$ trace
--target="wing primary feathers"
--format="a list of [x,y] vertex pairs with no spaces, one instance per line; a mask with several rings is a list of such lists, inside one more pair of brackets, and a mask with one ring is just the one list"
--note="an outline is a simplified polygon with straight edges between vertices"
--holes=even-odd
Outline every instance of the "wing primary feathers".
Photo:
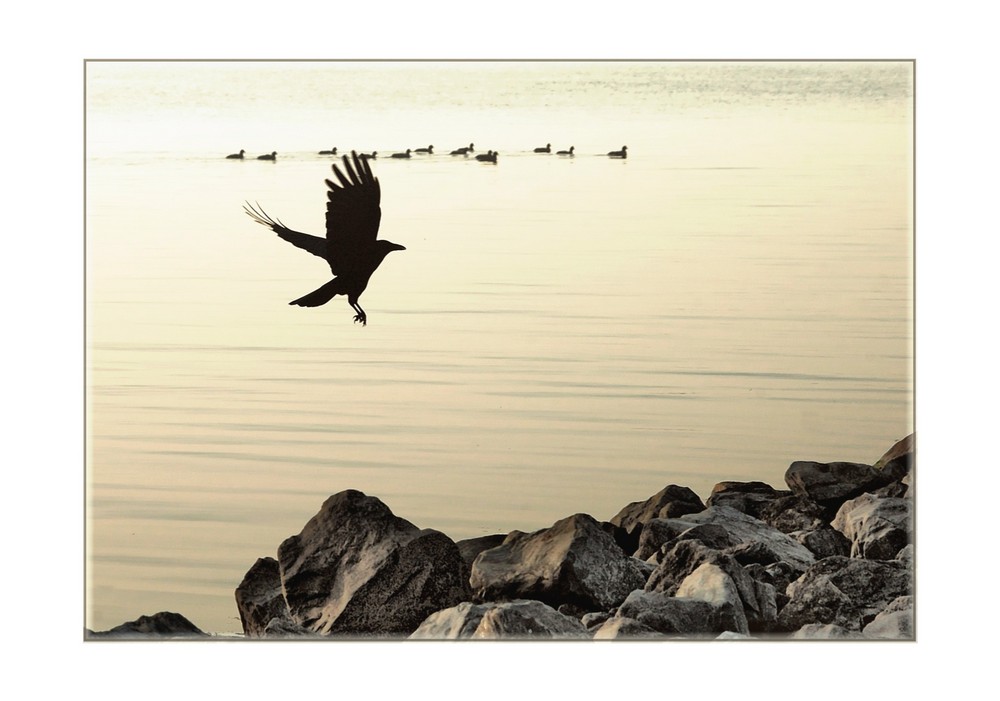
[[359,177],[347,156],[345,156],[343,160],[348,175],[353,185],[359,186],[362,185],[362,181]]
[[288,228],[281,221],[266,214],[258,202],[255,207],[246,202],[244,206],[246,213],[258,223],[274,230],[277,228]]
[[[351,182],[340,170],[335,163],[332,167],[335,174],[342,184],[345,189],[353,186]],[[345,160],[346,163],[346,157]]]

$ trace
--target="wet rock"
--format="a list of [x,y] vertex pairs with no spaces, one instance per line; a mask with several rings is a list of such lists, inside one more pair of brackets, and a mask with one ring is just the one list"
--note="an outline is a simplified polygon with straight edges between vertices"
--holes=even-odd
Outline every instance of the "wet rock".
[[150,616],[141,616],[136,620],[124,623],[106,631],[88,631],[87,638],[150,639],[199,638],[208,636],[181,614],[170,612],[159,612]]
[[632,557],[626,555],[595,519],[585,514],[576,514],[555,523],[552,527],[529,534],[516,531],[509,534],[502,545],[482,552],[473,563],[470,583],[478,598],[485,601],[494,600],[531,598],[556,606],[571,604],[590,611],[608,609],[617,605],[633,590],[643,587],[645,578]]
[[790,584],[786,590],[789,600],[778,615],[778,623],[784,630],[794,631],[810,623],[826,624],[832,623],[851,630],[859,631],[897,597],[909,594],[912,590],[912,573],[909,567],[898,561],[883,562],[834,556],[821,560],[811,567],[799,578]]
[[762,510],[777,498],[790,496],[792,492],[775,490],[771,485],[757,481],[746,482],[730,481],[725,481],[715,485],[710,496],[706,501],[706,506],[725,506],[760,519]]
[[658,518],[674,518],[701,511],[706,507],[700,498],[690,488],[674,485],[668,485],[662,490],[644,501],[632,503],[625,507],[609,521],[613,524],[619,526],[630,532],[634,532],[651,519]]
[[459,639],[496,639],[519,640],[556,639],[587,639],[591,636],[577,619],[563,615],[544,603],[533,600],[516,600],[511,602],[476,604],[468,602],[432,614],[411,634],[410,639],[454,640]]
[[396,516],[379,500],[353,489],[331,496],[298,535],[286,539],[277,550],[281,581],[290,619],[295,625],[314,633],[366,637],[407,636],[431,613],[471,598],[467,580],[467,568],[455,543],[442,533],[432,530],[421,530],[409,522]]
[[850,556],[864,559],[887,560],[895,558],[901,549],[910,542],[912,534],[912,500],[903,498],[880,498],[870,493],[843,503],[831,524],[833,528],[843,534],[850,543]]

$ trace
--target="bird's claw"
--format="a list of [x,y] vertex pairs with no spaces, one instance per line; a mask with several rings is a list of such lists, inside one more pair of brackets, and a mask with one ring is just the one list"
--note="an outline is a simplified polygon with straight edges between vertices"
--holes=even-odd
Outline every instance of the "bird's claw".
[[354,316],[354,323],[358,323],[359,321],[361,322],[363,326],[366,326],[366,317],[360,314]]

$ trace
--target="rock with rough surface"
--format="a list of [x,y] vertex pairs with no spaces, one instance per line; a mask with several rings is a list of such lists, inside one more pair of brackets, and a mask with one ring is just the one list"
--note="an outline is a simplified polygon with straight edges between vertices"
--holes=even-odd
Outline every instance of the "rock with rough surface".
[[706,506],[726,506],[760,519],[762,510],[777,498],[790,496],[791,492],[775,490],[770,484],[757,481],[746,482],[732,481],[725,481],[715,485],[710,496],[706,501]]
[[648,627],[665,634],[689,636],[713,636],[726,630],[739,632],[740,622],[734,618],[732,607],[718,607],[703,600],[670,596],[661,592],[633,591],[617,610],[616,617],[631,618]]
[[791,464],[785,474],[785,482],[795,494],[805,497],[829,509],[835,509],[848,500],[887,485],[894,480],[891,475],[866,464],[847,462],[822,463],[810,461],[796,461]]
[[279,623],[295,626],[283,597],[279,564],[275,559],[267,557],[258,559],[245,576],[235,593],[236,602],[244,634],[248,638],[261,638],[268,637],[266,631],[269,625],[273,623],[272,630],[276,630]]
[[560,613],[542,602],[531,600],[516,600],[508,602],[477,604],[466,602],[432,614],[411,634],[410,639],[456,640],[495,639],[518,640],[553,639],[588,639],[590,635],[580,621]]
[[470,568],[472,564],[482,551],[501,545],[506,538],[508,534],[494,534],[457,541],[456,543],[463,559]]
[[664,634],[634,619],[625,617],[608,618],[593,633],[593,640],[637,640],[663,638]]
[[834,556],[821,560],[811,567],[798,579],[790,584],[786,590],[789,600],[779,613],[778,623],[784,630],[794,631],[810,623],[835,624],[851,630],[859,631],[896,598],[912,593],[912,570],[899,560],[886,562]]
[[485,601],[501,599],[536,599],[555,607],[570,604],[588,611],[609,609],[621,603],[630,592],[643,586],[645,578],[633,558],[625,554],[594,518],[585,514],[577,514],[556,522],[552,527],[529,534],[516,531],[509,534],[502,545],[482,552],[473,563],[470,583],[478,598]]
[[409,522],[396,516],[379,500],[354,490],[348,490],[331,496],[298,535],[286,539],[279,547],[278,558],[284,595],[292,622],[308,631],[321,634],[365,637],[408,636],[431,613],[457,604],[472,597],[467,582],[467,568],[455,543],[442,533],[429,529],[421,530]]
[[706,507],[701,499],[690,488],[674,485],[668,485],[662,490],[644,501],[631,503],[622,509],[609,521],[615,525],[620,526],[631,533],[653,518],[674,518],[701,511]]
[[700,565],[680,583],[675,595],[680,598],[688,598],[701,600],[711,604],[717,608],[728,607],[732,610],[732,617],[736,625],[735,632],[745,634],[750,633],[739,590],[733,579],[721,567],[706,562]]
[[915,639],[914,626],[914,611],[913,596],[900,596],[892,602],[869,623],[862,631],[865,637],[871,639],[910,640]]
[[912,472],[915,461],[915,434],[911,434],[896,443],[875,463],[874,467],[895,480],[901,480]]
[[912,536],[912,500],[905,498],[880,498],[871,494],[866,494],[843,503],[831,525],[850,541],[850,557],[880,560],[889,560],[895,558],[901,549],[908,544]]
[[796,640],[837,640],[852,639],[859,640],[865,637],[858,631],[850,630],[835,624],[828,624],[810,623],[791,634],[790,638]]
[[141,616],[136,620],[124,623],[109,630],[100,632],[88,631],[88,637],[97,638],[101,637],[134,639],[139,638],[196,638],[207,637],[207,635],[182,615],[174,612],[159,612],[150,616]]

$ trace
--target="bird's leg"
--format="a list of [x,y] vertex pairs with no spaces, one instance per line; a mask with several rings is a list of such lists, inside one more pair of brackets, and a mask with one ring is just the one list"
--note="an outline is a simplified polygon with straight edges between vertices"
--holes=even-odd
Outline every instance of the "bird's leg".
[[362,325],[366,326],[366,315],[364,311],[359,304],[355,301],[351,301],[350,304],[358,313],[354,318],[354,322],[356,323],[360,321]]

